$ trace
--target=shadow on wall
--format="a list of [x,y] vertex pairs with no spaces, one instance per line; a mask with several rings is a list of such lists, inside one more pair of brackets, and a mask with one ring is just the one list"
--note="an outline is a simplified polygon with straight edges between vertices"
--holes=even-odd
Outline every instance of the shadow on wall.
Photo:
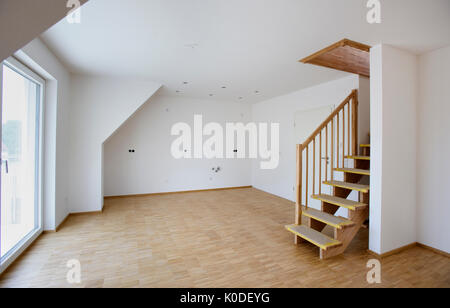
[[70,206],[70,213],[100,211],[103,205],[103,178],[102,174],[103,166],[103,143],[131,116],[160,89],[161,85],[150,80],[139,78],[111,78],[74,75],[71,81],[72,92],[71,103],[71,119],[70,170],[71,182],[69,194]]

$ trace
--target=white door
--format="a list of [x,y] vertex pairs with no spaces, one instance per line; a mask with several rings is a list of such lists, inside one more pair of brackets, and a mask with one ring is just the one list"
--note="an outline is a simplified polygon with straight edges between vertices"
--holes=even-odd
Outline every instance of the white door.
[[[294,118],[295,140],[295,144],[301,144],[306,141],[306,140],[333,111],[335,107],[334,105],[330,105],[311,109],[300,110],[296,112]],[[319,152],[319,138],[316,142],[316,165],[315,192],[313,192],[313,148],[312,143],[309,149],[309,162],[308,166],[309,170],[308,175],[308,206],[318,209],[321,209],[321,202],[317,200],[312,199],[310,195],[319,193],[319,185],[321,185],[321,192],[327,194],[331,194],[331,190],[330,186],[321,184],[325,179],[325,168],[329,168],[331,166],[326,162],[329,161],[329,155],[326,155],[325,150],[325,135],[323,135],[322,154],[321,156]],[[305,174],[304,176],[303,181],[303,193],[302,202],[304,206],[306,202],[306,184]],[[322,177],[319,181],[319,160],[322,165]],[[306,155],[304,151],[303,160],[303,170],[306,170]],[[327,170],[328,174],[330,174],[330,169]]]

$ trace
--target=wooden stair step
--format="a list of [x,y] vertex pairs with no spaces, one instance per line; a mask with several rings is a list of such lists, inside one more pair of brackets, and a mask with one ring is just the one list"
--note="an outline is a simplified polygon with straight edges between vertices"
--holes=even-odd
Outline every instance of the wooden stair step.
[[370,144],[360,144],[360,147],[365,148],[370,148],[371,147]]
[[335,168],[334,171],[342,172],[346,173],[350,173],[364,175],[370,175],[370,170],[363,169],[347,168]]
[[370,156],[346,156],[345,158],[349,159],[360,160],[370,160]]
[[345,227],[353,226],[354,222],[351,221],[344,218],[335,216],[312,208],[308,208],[307,211],[305,208],[302,212],[303,215],[311,218],[331,226],[337,228],[337,229],[341,229]]
[[366,185],[362,184],[352,183],[340,181],[324,181],[323,184],[332,186],[337,187],[353,190],[361,192],[366,193],[369,191],[370,187],[370,185]]
[[329,237],[322,233],[312,229],[304,225],[289,225],[284,227],[289,231],[302,238],[324,250],[326,250],[331,247],[341,246],[342,244],[341,242]]
[[312,198],[318,200],[338,206],[346,208],[352,210],[356,210],[361,209],[367,207],[367,204],[350,200],[334,196],[323,194],[319,195],[313,195]]

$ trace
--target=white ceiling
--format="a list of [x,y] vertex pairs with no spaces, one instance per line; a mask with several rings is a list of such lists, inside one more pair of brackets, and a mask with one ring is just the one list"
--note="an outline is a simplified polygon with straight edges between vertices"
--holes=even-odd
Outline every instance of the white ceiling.
[[450,45],[450,0],[381,0],[382,10],[382,24],[370,24],[366,23],[367,0],[125,0],[91,0],[82,7],[82,24],[70,24],[64,19],[41,36],[44,41],[73,73],[94,75],[139,76],[150,78],[163,84],[167,93],[202,98],[208,98],[211,93],[216,98],[252,103],[327,81],[339,78],[348,74],[329,69],[298,63],[299,59],[343,38],[347,38],[371,45],[382,42],[406,49],[418,54]]

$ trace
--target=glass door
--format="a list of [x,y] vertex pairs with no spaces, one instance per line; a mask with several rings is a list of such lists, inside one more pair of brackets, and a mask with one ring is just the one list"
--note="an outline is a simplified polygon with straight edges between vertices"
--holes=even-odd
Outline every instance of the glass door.
[[40,142],[41,102],[43,95],[43,83],[42,79],[15,59],[11,58],[1,64],[1,121],[1,214],[1,266],[9,258],[20,252],[23,247],[29,244],[37,233],[42,230],[42,225],[40,177]]

